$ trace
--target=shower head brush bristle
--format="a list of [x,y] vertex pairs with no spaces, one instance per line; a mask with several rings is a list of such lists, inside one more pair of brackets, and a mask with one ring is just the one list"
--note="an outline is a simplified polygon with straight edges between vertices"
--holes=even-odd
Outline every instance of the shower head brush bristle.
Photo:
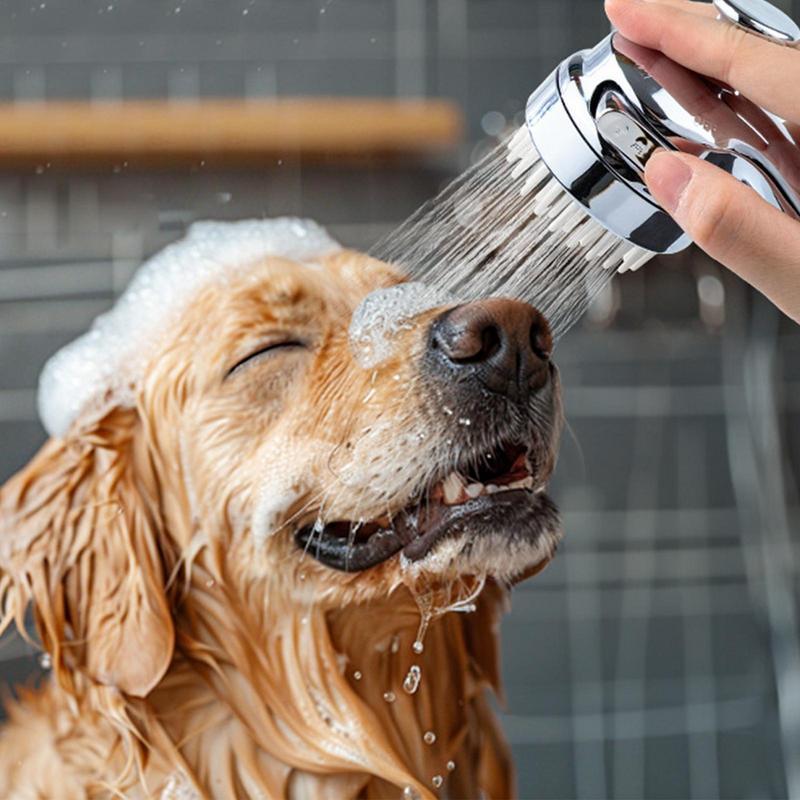
[[532,203],[532,211],[537,217],[549,219],[548,231],[563,237],[562,246],[570,250],[582,249],[586,261],[593,261],[602,255],[601,267],[607,270],[613,269],[620,273],[637,270],[657,253],[639,247],[617,236],[590,216],[586,209],[567,192],[551,173],[536,149],[527,126],[523,125],[509,140],[507,146],[507,162],[514,165],[511,175],[512,179],[520,181],[520,194],[524,196],[536,193]]

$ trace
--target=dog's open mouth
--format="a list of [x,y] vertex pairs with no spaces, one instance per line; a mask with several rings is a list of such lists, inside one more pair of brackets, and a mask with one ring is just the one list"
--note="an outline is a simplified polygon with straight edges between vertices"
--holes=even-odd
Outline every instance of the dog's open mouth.
[[535,486],[526,446],[503,442],[491,452],[484,454],[477,465],[460,467],[435,481],[410,504],[397,513],[365,522],[338,521],[302,527],[295,535],[297,544],[322,563],[335,569],[352,572],[372,567],[401,552],[410,561],[422,560],[440,541],[462,534],[476,536],[491,532],[536,537],[540,530],[533,522],[536,512],[539,487]]

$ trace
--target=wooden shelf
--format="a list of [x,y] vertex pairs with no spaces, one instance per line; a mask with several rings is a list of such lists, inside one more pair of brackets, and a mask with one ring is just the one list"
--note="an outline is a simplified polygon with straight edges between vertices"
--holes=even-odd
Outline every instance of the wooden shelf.
[[310,158],[421,155],[451,150],[461,139],[463,127],[462,114],[455,104],[442,100],[401,100],[324,98],[267,100],[131,101],[115,102],[29,102],[0,104],[0,166],[50,163],[56,165],[104,162],[157,163],[210,161],[216,164],[296,157]]

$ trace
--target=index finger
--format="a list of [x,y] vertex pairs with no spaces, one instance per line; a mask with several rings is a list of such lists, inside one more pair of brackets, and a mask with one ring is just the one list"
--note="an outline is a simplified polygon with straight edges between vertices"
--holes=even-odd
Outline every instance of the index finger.
[[690,69],[730,85],[761,106],[788,120],[800,123],[800,107],[798,87],[800,83],[800,51],[773,43],[748,33],[725,21],[718,20],[692,9],[695,4],[672,2],[664,3],[645,0],[606,0],[606,11],[611,21],[625,37],[644,46],[657,50]]

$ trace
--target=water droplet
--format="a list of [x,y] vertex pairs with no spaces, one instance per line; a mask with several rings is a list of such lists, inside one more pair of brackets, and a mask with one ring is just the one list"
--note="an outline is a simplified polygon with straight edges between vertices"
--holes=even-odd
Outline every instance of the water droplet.
[[426,731],[423,736],[423,740],[426,744],[431,745],[436,742],[436,734],[432,731]]
[[399,651],[400,642],[399,637],[396,635],[392,637],[390,648],[390,652],[394,654]]
[[419,800],[419,795],[412,786],[405,786],[402,794],[403,800]]
[[418,655],[423,653],[424,649],[424,643],[418,639],[413,642],[412,647],[413,652]]
[[462,425],[463,426],[470,426],[472,421],[468,418],[463,418],[463,417],[458,419],[458,424]]
[[388,691],[383,694],[383,698],[385,702],[389,703],[393,703],[396,699],[396,694],[392,691]]
[[443,784],[443,780],[442,776],[437,774],[438,775],[433,776],[432,781],[434,788],[440,788]]
[[353,672],[353,676],[354,680],[359,681],[361,680],[363,676],[361,671],[357,670]]
[[50,654],[45,652],[45,653],[40,654],[38,661],[41,668],[47,670],[52,669],[52,658]]
[[451,760],[447,762],[446,766],[447,770],[451,772],[454,771],[456,766],[454,761]]
[[497,137],[502,134],[506,126],[506,118],[501,112],[493,110],[485,113],[481,120],[481,126],[483,130],[487,135]]
[[403,690],[408,694],[415,694],[421,682],[421,668],[417,665],[412,665],[403,682]]

